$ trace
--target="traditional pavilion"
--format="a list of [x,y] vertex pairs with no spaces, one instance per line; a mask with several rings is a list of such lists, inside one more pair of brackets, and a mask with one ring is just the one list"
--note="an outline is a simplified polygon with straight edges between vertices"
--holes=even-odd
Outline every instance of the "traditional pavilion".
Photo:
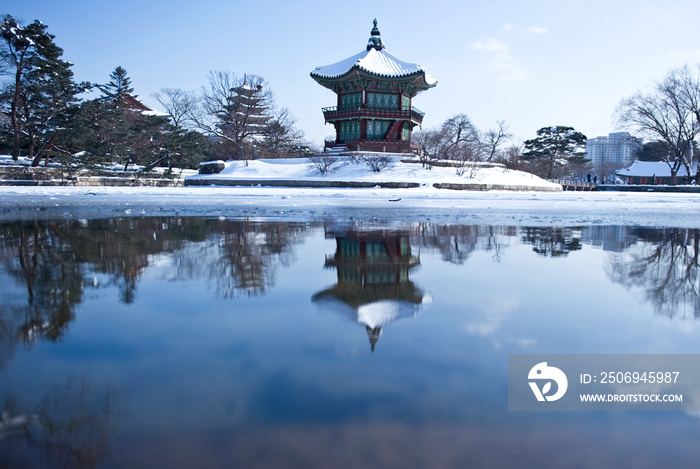
[[317,67],[310,75],[314,80],[337,94],[337,106],[323,108],[325,122],[333,124],[336,132],[335,141],[326,142],[326,148],[346,149],[352,151],[372,151],[398,153],[411,153],[411,131],[417,125],[422,124],[424,114],[413,106],[413,98],[419,93],[435,86],[438,82],[425,72],[419,64],[406,62],[389,53],[385,48],[375,19],[366,50],[346,59],[331,65]]

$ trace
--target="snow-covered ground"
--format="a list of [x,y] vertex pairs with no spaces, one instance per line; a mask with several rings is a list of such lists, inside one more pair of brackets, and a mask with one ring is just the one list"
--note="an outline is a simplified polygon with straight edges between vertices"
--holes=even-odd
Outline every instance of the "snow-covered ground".
[[0,220],[88,218],[123,216],[197,216],[306,221],[355,219],[382,222],[426,222],[454,224],[537,226],[627,225],[655,227],[700,227],[700,194],[676,193],[582,192],[459,191],[433,188],[435,182],[475,182],[483,184],[546,186],[551,184],[531,174],[497,168],[481,168],[473,174],[470,170],[463,176],[457,176],[454,168],[436,167],[429,171],[418,164],[395,164],[379,173],[374,173],[363,164],[343,164],[324,177],[304,160],[260,160],[248,162],[228,162],[226,170],[211,177],[264,181],[274,179],[311,179],[345,181],[418,182],[420,187],[405,189],[357,188],[305,188],[250,186],[195,186],[171,188],[143,187],[0,186]]
[[537,226],[625,225],[656,227],[700,227],[700,194],[672,193],[582,192],[559,192],[555,193],[498,191],[479,192],[438,189],[429,186],[411,189],[376,189],[290,188],[256,187],[218,187],[214,186],[169,188],[139,187],[34,187],[0,186],[0,220],[86,218],[122,216],[171,216],[244,217],[249,218],[305,221],[314,220],[347,219],[378,221],[423,222],[454,224]]
[[483,167],[465,168],[463,175],[458,175],[455,167],[442,167],[424,168],[420,163],[402,163],[399,158],[391,157],[391,164],[380,172],[374,172],[363,162],[353,163],[346,157],[339,160],[333,170],[323,175],[306,158],[296,159],[265,159],[249,161],[230,161],[225,163],[226,167],[222,172],[216,174],[191,176],[187,179],[206,179],[219,181],[234,180],[299,180],[322,181],[408,182],[429,185],[436,183],[481,184],[512,186],[525,186],[547,190],[557,189],[560,187],[529,173],[510,170],[500,167]]

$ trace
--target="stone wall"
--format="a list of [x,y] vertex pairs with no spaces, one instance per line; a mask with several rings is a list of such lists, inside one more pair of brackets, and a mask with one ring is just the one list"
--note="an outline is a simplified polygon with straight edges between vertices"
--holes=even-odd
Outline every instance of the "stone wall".
[[58,168],[12,166],[0,167],[0,185],[43,186],[125,186],[142,186],[175,187],[184,185],[182,177],[170,178],[164,178],[145,177],[132,173],[116,173],[112,176],[99,176],[84,170],[68,172]]

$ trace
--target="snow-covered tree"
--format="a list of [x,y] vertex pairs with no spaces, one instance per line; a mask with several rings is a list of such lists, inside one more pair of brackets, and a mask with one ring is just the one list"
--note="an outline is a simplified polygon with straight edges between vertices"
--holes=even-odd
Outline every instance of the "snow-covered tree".
[[1,103],[3,112],[9,116],[13,141],[12,156],[16,160],[19,155],[23,138],[26,142],[28,156],[33,157],[39,138],[48,141],[62,124],[61,119],[69,107],[77,101],[77,95],[86,85],[78,85],[73,81],[72,64],[61,59],[63,50],[54,43],[55,36],[47,32],[47,26],[37,20],[26,26],[22,26],[8,14],[0,25],[0,65],[12,78],[5,88]]
[[587,137],[583,134],[567,126],[551,126],[544,127],[537,131],[537,138],[525,141],[525,150],[522,155],[523,159],[531,163],[531,171],[540,176],[549,179],[569,175],[573,166],[584,164],[585,144]]

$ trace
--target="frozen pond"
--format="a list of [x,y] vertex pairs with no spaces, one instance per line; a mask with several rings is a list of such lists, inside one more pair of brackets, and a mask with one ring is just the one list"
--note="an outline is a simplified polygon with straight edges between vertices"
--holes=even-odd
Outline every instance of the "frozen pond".
[[331,221],[256,221],[218,217],[153,217],[34,220],[0,222],[0,395],[4,408],[0,429],[0,467],[188,468],[193,467],[298,468],[631,467],[695,467],[700,457],[698,415],[682,412],[508,412],[507,354],[523,353],[700,354],[699,230],[685,227],[644,228],[628,226],[506,226],[364,221],[336,218]]

